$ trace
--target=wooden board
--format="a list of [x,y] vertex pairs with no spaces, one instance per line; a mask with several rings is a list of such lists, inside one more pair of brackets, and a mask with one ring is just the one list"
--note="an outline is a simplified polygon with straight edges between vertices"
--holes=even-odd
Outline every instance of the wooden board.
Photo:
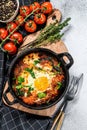
[[[58,105],[55,105],[47,109],[39,110],[34,110],[27,108],[22,105],[18,103],[17,103],[13,105],[11,105],[7,104],[7,103],[3,97],[2,98],[4,103],[8,106],[16,109],[19,110],[32,114],[43,116],[47,116],[52,117],[56,111],[59,107]],[[68,51],[66,46],[65,45],[62,41],[58,42],[57,44],[55,43],[48,47],[46,48],[48,48],[55,52],[55,48],[56,48],[56,52],[59,53],[67,52]],[[11,93],[10,92],[7,96],[9,100],[10,101],[14,100],[14,99]],[[4,88],[3,94],[7,89],[8,87],[8,82],[7,82]]]

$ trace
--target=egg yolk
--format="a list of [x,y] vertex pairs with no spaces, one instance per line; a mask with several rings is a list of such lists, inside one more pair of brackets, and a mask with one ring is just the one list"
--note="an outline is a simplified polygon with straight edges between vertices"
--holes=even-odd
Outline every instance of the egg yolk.
[[47,77],[41,77],[37,78],[34,82],[34,86],[40,91],[45,91],[49,85]]

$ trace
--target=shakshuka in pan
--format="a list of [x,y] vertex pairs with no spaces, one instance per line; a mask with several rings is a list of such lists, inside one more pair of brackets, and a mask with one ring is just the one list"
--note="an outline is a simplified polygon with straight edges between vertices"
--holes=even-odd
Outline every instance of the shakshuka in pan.
[[18,97],[19,98],[25,103],[31,105],[40,105],[46,103],[48,103],[58,96],[62,87],[63,87],[63,83],[65,79],[64,73],[62,67],[61,68],[61,63],[54,57],[44,53],[45,52],[33,52],[25,56],[20,60],[19,61],[16,65],[13,73],[13,77],[12,86],[13,90]]

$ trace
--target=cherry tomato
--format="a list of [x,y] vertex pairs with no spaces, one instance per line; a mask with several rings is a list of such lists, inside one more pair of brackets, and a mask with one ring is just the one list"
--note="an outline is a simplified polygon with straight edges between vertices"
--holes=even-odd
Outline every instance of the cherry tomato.
[[15,21],[17,25],[21,25],[22,24],[23,26],[23,20],[24,20],[23,16],[19,15],[18,15]]
[[36,23],[32,20],[30,20],[26,22],[25,25],[25,29],[27,32],[31,32],[31,33],[36,31],[37,27]]
[[41,10],[44,14],[48,14],[51,13],[53,8],[51,3],[49,2],[44,2],[41,6]]
[[[37,11],[34,12],[38,13],[40,9],[40,4],[38,2],[34,2],[34,3],[30,5],[30,10],[31,12],[35,10]],[[36,10],[36,9],[37,9],[38,10]]]
[[44,24],[46,21],[46,16],[42,13],[37,13],[39,14],[35,14],[34,19],[34,21],[38,24]]
[[19,44],[23,41],[23,37],[21,33],[17,32],[16,32],[12,34],[10,38],[10,40],[11,40]]
[[4,28],[0,28],[0,39],[2,40],[6,38],[8,34],[8,31]]
[[11,22],[7,24],[7,29],[10,33],[11,32],[17,27],[17,24],[13,22]]
[[4,50],[8,52],[10,54],[15,54],[17,52],[17,48],[13,42],[9,42],[7,43],[3,46]]
[[30,10],[28,6],[21,6],[20,9],[20,15],[23,15],[21,16],[26,17],[28,14],[29,16]]

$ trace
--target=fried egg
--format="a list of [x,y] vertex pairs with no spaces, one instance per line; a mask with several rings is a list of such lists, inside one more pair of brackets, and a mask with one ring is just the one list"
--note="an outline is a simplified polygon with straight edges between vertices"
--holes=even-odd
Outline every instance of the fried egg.
[[35,78],[33,84],[35,89],[39,91],[46,91],[50,86],[53,76],[52,74],[50,77],[49,73],[48,73],[45,71],[38,71],[40,72],[37,71],[35,72],[36,76],[36,80]]
[[49,82],[47,77],[43,76],[44,77],[38,77],[34,82],[34,86],[35,86],[37,90],[41,91],[45,91],[49,86]]
[[26,85],[31,85],[34,89],[35,90],[38,92],[36,93],[46,91],[48,88],[49,90],[50,85],[52,81],[53,76],[54,76],[51,71],[52,70],[52,66],[48,64],[44,64],[46,65],[44,66],[39,63],[38,62],[35,66],[34,63],[34,61],[39,59],[38,58],[37,54],[35,58],[35,54],[34,57],[33,57],[29,59],[28,55],[27,57],[26,55],[25,58],[24,57],[23,62],[29,65],[29,68],[33,68],[33,71],[35,75],[35,78],[33,78],[31,74],[29,72],[23,71],[21,76],[25,78],[25,82],[24,80],[23,85],[28,86]]
[[31,85],[34,89],[35,91],[36,89],[37,93],[39,92],[43,92],[47,90],[47,88],[48,90],[52,81],[53,76],[52,73],[53,72],[48,73],[45,71],[40,71],[33,69],[35,70],[33,70],[35,74],[35,78],[32,77],[30,73],[26,72],[22,72],[21,76],[25,78],[25,82],[24,80],[23,85],[28,86],[26,85]]

